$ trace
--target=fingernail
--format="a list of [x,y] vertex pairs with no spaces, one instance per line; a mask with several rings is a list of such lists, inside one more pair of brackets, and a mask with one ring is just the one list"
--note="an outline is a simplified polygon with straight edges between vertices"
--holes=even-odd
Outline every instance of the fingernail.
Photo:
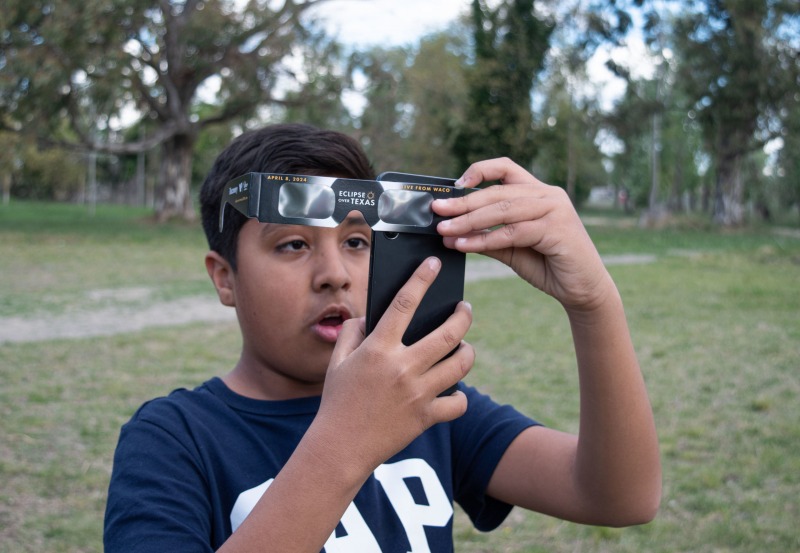
[[452,224],[450,219],[445,219],[438,223],[437,228],[441,230],[445,230],[451,228]]
[[438,258],[434,257],[429,257],[427,261],[428,265],[431,270],[438,271],[441,265],[441,261]]
[[463,175],[457,179],[454,184],[454,186],[459,187],[464,187],[466,182],[466,180],[464,176]]

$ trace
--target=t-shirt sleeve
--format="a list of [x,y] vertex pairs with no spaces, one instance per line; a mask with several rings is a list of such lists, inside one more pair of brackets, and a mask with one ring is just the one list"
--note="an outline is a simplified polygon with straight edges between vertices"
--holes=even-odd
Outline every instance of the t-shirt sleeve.
[[174,430],[138,415],[123,427],[115,454],[106,508],[104,528],[104,544],[106,553],[123,552],[129,553],[162,552],[211,552],[211,529],[208,484],[203,477],[196,456],[186,444],[176,438]]
[[452,439],[454,471],[454,499],[467,513],[475,527],[481,531],[490,531],[499,526],[509,513],[513,506],[488,496],[486,490],[494,470],[511,442],[525,429],[540,424],[532,419],[520,413],[511,406],[497,404],[490,397],[462,384],[461,388],[468,396],[468,409],[466,414],[454,422],[452,429]]

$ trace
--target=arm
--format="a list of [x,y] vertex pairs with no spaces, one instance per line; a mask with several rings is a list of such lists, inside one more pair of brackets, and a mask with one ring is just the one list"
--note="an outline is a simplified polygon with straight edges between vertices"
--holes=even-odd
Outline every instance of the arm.
[[[249,515],[219,551],[320,551],[361,486],[376,467],[404,447],[430,426],[459,417],[466,410],[466,398],[461,391],[447,397],[437,397],[438,392],[458,382],[471,368],[474,354],[470,346],[462,341],[472,320],[469,306],[461,303],[452,317],[438,329],[411,346],[403,346],[401,337],[422,297],[440,269],[439,260],[432,259],[420,267],[399,293],[370,336],[365,338],[364,319],[347,321],[332,356],[328,369],[320,409],[315,419],[293,454]],[[440,362],[444,355],[460,344],[455,354]]]
[[660,501],[661,473],[657,439],[651,408],[630,337],[620,295],[566,194],[559,188],[545,185],[508,159],[498,159],[473,164],[462,177],[460,183],[467,187],[498,178],[503,185],[490,187],[458,199],[434,202],[435,212],[454,218],[440,224],[439,231],[449,246],[467,252],[480,252],[503,261],[531,284],[556,298],[563,306],[570,321],[579,369],[581,416],[578,436],[537,427],[526,430],[509,446],[489,484],[488,493],[498,499],[566,519],[592,524],[625,525],[652,520]]

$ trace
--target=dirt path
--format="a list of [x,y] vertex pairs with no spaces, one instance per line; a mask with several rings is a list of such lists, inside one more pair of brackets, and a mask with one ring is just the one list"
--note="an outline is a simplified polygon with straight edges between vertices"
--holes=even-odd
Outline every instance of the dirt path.
[[[221,305],[213,295],[184,298],[145,306],[120,305],[87,311],[70,312],[62,315],[29,317],[0,317],[0,343],[32,342],[56,339],[74,339],[118,334],[138,331],[146,328],[173,326],[197,322],[223,323],[235,321],[234,310]],[[468,260],[465,278],[466,282],[510,277],[515,274],[504,264],[488,260]],[[604,257],[605,265],[652,263],[657,259],[654,255],[631,254]],[[120,290],[120,294],[125,294],[125,290]],[[134,289],[140,293],[142,289]]]

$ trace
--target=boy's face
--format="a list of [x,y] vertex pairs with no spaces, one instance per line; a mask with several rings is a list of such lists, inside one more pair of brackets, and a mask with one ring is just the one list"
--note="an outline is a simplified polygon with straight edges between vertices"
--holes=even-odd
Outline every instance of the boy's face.
[[246,382],[239,391],[251,396],[284,399],[320,394],[327,367],[344,319],[364,316],[367,296],[371,230],[360,214],[354,212],[336,228],[270,224],[248,220],[241,229],[237,246],[237,271],[232,275],[234,300],[243,337],[242,357],[228,380],[232,383]]

